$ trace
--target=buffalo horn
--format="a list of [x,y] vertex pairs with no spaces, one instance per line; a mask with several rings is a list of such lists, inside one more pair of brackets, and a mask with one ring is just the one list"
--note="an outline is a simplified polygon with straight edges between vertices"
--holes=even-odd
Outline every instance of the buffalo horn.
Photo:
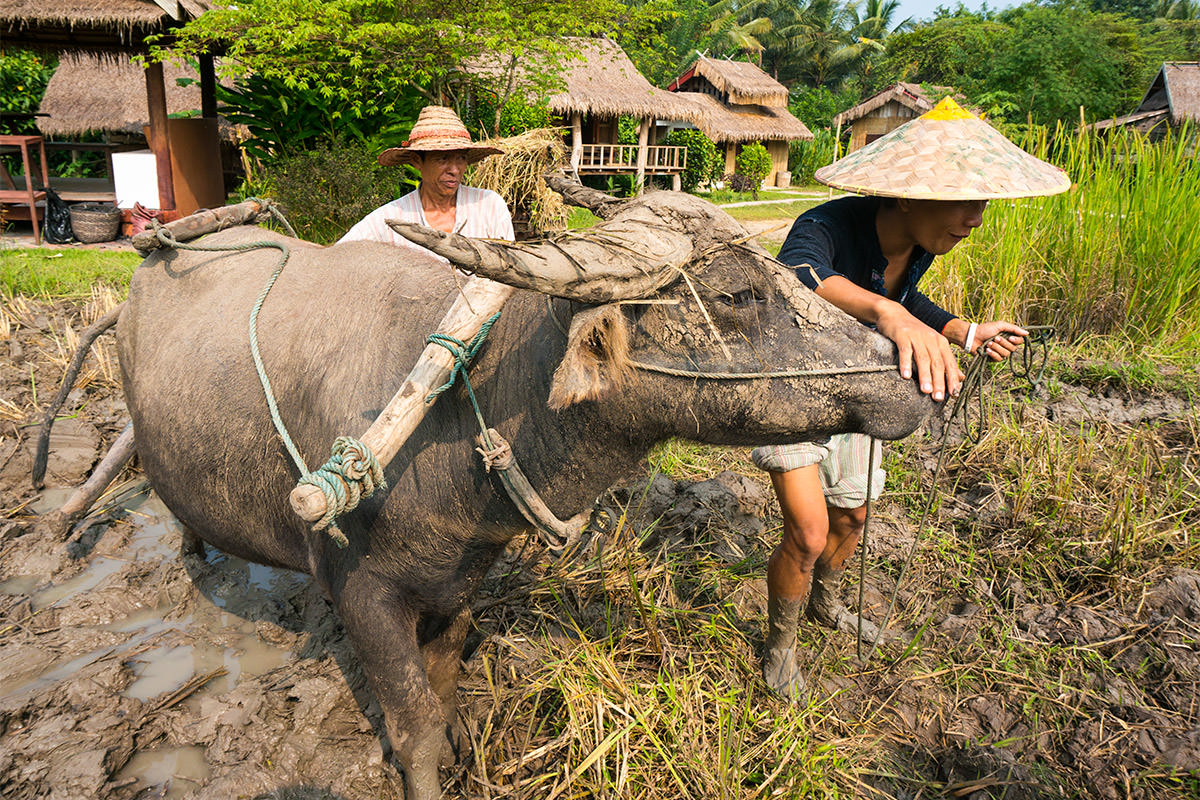
[[519,288],[582,302],[596,304],[648,296],[677,278],[681,267],[693,256],[693,241],[685,234],[664,228],[648,226],[632,220],[604,222],[578,235],[571,235],[555,240],[524,244],[478,239],[447,233],[422,225],[391,220],[387,224],[405,238],[442,256],[465,271]]

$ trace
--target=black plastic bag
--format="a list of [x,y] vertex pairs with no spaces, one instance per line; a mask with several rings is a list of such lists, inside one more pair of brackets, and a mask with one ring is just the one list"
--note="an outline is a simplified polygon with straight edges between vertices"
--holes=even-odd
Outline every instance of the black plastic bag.
[[43,187],[46,194],[43,238],[48,242],[56,244],[68,244],[76,241],[73,233],[69,209],[67,205],[57,193],[49,187]]

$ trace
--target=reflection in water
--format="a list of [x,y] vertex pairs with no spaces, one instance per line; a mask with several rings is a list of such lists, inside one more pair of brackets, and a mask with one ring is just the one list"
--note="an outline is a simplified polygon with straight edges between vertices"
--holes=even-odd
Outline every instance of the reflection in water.
[[137,776],[144,785],[157,786],[170,782],[169,789],[160,797],[167,798],[181,797],[195,789],[195,785],[206,781],[209,776],[209,768],[204,759],[203,747],[190,746],[137,752],[114,778],[115,782]]
[[[125,663],[135,677],[123,694],[145,702],[176,691],[194,677],[224,667],[227,674],[209,681],[188,701],[232,690],[241,681],[282,666],[292,657],[292,651],[264,642],[256,631],[256,619],[262,619],[264,610],[277,607],[281,597],[303,590],[310,580],[307,576],[250,563],[208,548],[208,561],[214,571],[196,597],[190,615],[168,619],[174,605],[140,609],[122,619],[94,626],[98,630],[129,635],[124,641],[54,663],[23,678],[18,685],[6,685],[0,695],[8,697],[42,690],[54,683],[72,678],[81,668],[101,658],[120,658],[130,652]],[[94,589],[104,589],[110,580],[123,581],[122,574],[136,562],[159,562],[177,558],[178,536],[182,528],[155,494],[146,492],[121,501],[134,528],[121,552],[91,558],[82,573],[50,585],[45,575],[22,575],[0,582],[0,593],[28,596],[34,610],[66,605]],[[201,746],[137,752],[115,779],[138,777],[143,785],[156,786],[171,782],[165,797],[182,796],[206,779],[209,772]],[[72,490],[48,490],[37,505],[41,511],[57,509]],[[121,585],[132,592],[138,587]]]

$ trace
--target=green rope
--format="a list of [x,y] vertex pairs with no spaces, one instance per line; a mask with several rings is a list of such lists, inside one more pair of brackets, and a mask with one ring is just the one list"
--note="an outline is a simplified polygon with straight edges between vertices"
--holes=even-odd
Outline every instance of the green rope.
[[448,350],[454,358],[455,362],[446,383],[432,391],[426,398],[426,403],[434,402],[436,397],[453,386],[457,378],[461,374],[486,444],[490,449],[491,445],[484,419],[467,372],[469,364],[483,343],[501,313],[497,312],[482,324],[479,331],[469,344],[447,334],[433,333],[427,337],[426,342],[439,345]]
[[[310,471],[284,424],[261,356],[258,338],[258,317],[268,295],[290,258],[290,249],[285,242],[262,241],[233,245],[188,245],[178,242],[169,230],[152,221],[153,229],[159,241],[167,248],[205,252],[236,252],[270,248],[280,250],[280,259],[253,306],[249,318],[249,338],[252,357],[266,400],[273,425],[301,474],[298,484],[315,485],[326,497],[326,514],[312,526],[314,531],[326,530],[340,549],[350,543],[335,522],[336,516],[354,509],[362,499],[387,486],[382,469],[374,455],[365,444],[352,437],[340,437],[335,441],[329,460],[315,471]],[[275,221],[279,222],[291,237],[296,238],[295,231],[275,205],[269,201],[251,198],[265,207]]]

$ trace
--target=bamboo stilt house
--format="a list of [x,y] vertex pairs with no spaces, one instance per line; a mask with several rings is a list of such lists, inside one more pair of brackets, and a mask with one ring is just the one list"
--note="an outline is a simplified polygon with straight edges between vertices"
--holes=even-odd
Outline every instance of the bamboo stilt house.
[[1164,62],[1139,105],[1131,114],[1097,122],[1089,126],[1090,130],[1100,131],[1120,127],[1131,127],[1156,139],[1163,137],[1170,128],[1182,126],[1187,121],[1200,124],[1200,62]]
[[850,140],[845,153],[852,152],[868,144],[913,119],[934,108],[937,94],[945,94],[951,91],[950,87],[930,86],[933,96],[919,84],[900,82],[876,94],[853,107],[834,116],[832,121],[839,131],[846,126],[850,126]]
[[[114,60],[145,52],[149,36],[170,36],[172,30],[205,12],[211,6],[211,0],[0,0],[0,39],[8,46],[33,49],[63,55],[88,54]],[[140,70],[142,88],[134,93],[134,103],[139,96],[146,114],[137,116],[149,123],[148,140],[154,163],[154,180],[157,184],[155,207],[170,212],[191,210],[177,206],[171,137],[168,128],[168,94],[163,65],[154,63]],[[215,71],[212,56],[200,58],[201,116],[216,137]],[[106,89],[98,67],[97,73],[83,79],[94,84],[98,93]],[[178,142],[180,152],[195,148],[194,142]],[[124,106],[125,99],[109,95],[109,103]],[[73,124],[62,118],[58,123],[69,129]],[[67,143],[50,143],[71,150]]]
[[[620,47],[607,38],[568,37],[563,40],[573,57],[558,65],[558,82],[545,99],[550,110],[564,127],[569,128],[570,166],[578,174],[610,175],[633,174],[639,187],[647,175],[670,175],[677,180],[685,165],[683,148],[658,146],[655,123],[660,120],[690,122],[702,115],[701,110],[684,99],[654,86],[640,73]],[[512,63],[506,55],[489,62],[465,64],[463,70],[477,77],[489,78],[500,84],[511,78],[522,92],[533,92],[525,73],[532,67],[545,68],[537,53],[525,57],[526,63]],[[637,145],[618,143],[618,119],[624,116],[639,119],[639,132]]]
[[754,64],[702,56],[668,86],[668,90],[694,104],[701,112],[693,123],[724,151],[726,173],[734,172],[737,153],[746,143],[757,141],[763,143],[772,159],[772,170],[765,180],[765,185],[774,185],[787,170],[788,146],[791,141],[813,139],[813,134],[787,110],[788,90]]

